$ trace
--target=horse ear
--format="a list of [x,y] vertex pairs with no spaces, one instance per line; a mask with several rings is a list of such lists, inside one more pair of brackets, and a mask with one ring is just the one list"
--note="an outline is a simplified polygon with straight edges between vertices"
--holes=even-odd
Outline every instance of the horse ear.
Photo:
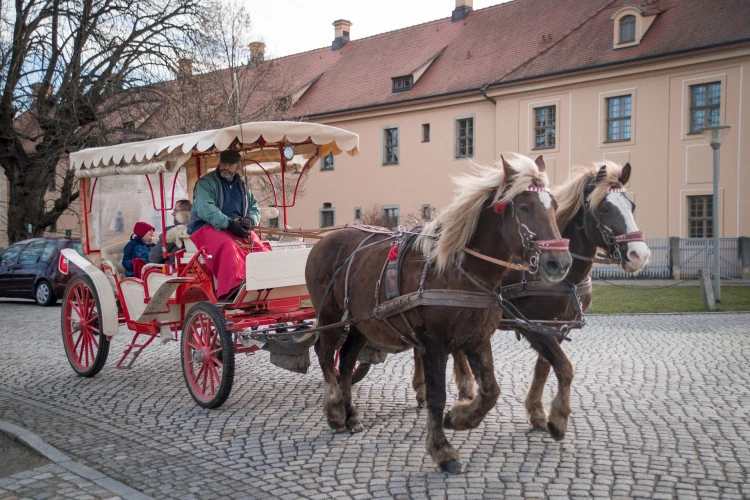
[[516,170],[509,164],[503,155],[501,155],[501,158],[505,175],[505,180],[506,184],[509,183],[510,179],[517,174]]
[[544,172],[546,167],[544,160],[542,155],[539,155],[535,160],[535,164],[537,165],[539,172]]
[[605,179],[606,175],[606,165],[602,165],[602,166],[599,170],[596,175],[595,184],[597,184]]
[[629,178],[631,174],[631,167],[629,163],[627,163],[623,166],[621,174],[618,180],[622,186],[625,186],[629,180]]

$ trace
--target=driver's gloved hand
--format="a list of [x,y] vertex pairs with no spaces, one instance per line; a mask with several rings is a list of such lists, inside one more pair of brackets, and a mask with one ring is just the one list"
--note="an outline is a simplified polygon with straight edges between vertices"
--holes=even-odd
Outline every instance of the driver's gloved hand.
[[242,227],[248,231],[250,231],[255,224],[253,219],[248,217],[244,217],[239,220],[239,221],[242,226]]
[[243,238],[247,238],[249,235],[248,231],[243,228],[241,223],[231,219],[228,222],[227,229],[234,235]]

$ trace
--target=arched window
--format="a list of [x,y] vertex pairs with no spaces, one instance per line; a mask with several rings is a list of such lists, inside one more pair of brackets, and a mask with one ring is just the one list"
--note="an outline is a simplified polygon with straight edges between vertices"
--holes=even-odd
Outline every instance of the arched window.
[[620,21],[620,43],[626,43],[635,41],[635,32],[636,20],[634,15],[627,15],[622,17]]

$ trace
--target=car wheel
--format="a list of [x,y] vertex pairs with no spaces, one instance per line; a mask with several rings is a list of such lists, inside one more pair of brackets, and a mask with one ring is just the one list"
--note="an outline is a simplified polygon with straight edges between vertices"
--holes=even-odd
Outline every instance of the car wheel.
[[42,306],[50,306],[56,303],[56,299],[50,285],[47,281],[40,281],[36,286],[34,297],[37,303]]

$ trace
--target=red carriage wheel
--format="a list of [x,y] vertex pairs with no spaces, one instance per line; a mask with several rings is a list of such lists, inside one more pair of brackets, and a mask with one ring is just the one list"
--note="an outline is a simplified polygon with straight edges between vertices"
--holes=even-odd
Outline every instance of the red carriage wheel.
[[[352,374],[352,379],[351,384],[353,385],[363,380],[369,371],[371,364],[369,363],[364,363],[356,362]],[[335,353],[334,366],[334,370],[337,377],[339,374],[340,348]]]
[[101,332],[102,325],[100,301],[92,281],[86,274],[76,274],[67,285],[63,298],[62,313],[62,333],[64,346],[67,357],[73,369],[79,376],[92,377],[100,372],[107,360],[110,345],[110,341]]
[[184,321],[181,342],[183,372],[188,390],[198,405],[210,409],[218,407],[226,401],[232,389],[234,374],[234,348],[231,333],[227,330],[226,321],[220,310],[209,302],[201,302],[192,307]]

